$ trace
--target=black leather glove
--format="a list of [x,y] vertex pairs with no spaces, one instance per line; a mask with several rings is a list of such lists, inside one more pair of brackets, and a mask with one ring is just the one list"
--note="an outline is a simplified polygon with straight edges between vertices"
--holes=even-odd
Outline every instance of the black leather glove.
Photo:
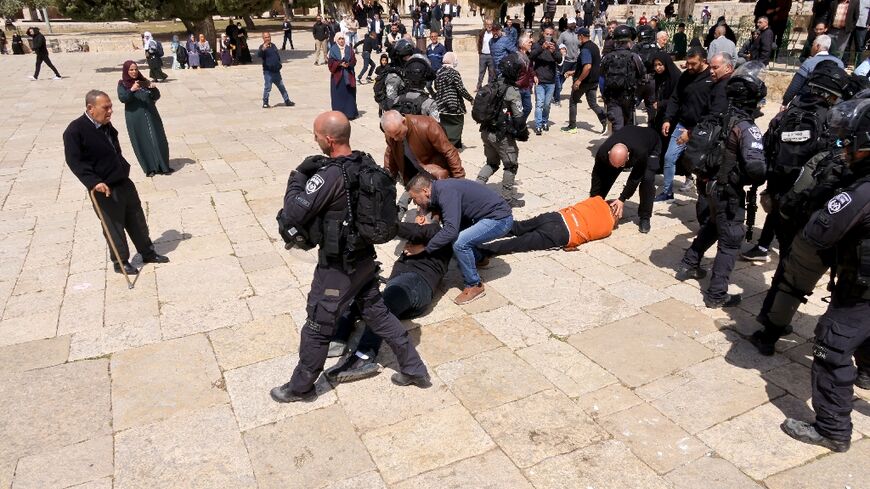
[[295,170],[303,174],[307,177],[310,177],[324,166],[329,158],[322,155],[308,156]]
[[515,136],[515,140],[522,142],[528,141],[530,134],[528,127],[523,127],[521,130],[517,131],[516,135]]

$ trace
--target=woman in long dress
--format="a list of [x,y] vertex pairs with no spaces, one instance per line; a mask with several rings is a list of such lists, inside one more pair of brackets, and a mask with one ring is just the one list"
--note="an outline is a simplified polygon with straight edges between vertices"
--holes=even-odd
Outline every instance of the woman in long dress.
[[200,54],[199,57],[200,67],[205,69],[206,68],[215,68],[215,62],[210,45],[203,34],[199,34],[199,42],[197,43],[197,47]]
[[152,36],[151,32],[145,32],[143,35],[143,48],[146,54],[146,59],[149,69],[149,77],[155,82],[164,80],[169,77],[162,71],[162,59],[160,49],[156,40]]
[[347,44],[344,35],[339,32],[334,35],[334,43],[329,50],[328,65],[330,73],[330,89],[332,110],[343,112],[350,121],[359,116],[356,101],[356,81],[354,70],[356,60],[353,48]]
[[134,152],[145,174],[150,177],[156,174],[169,174],[173,172],[169,165],[169,148],[163,124],[155,104],[160,97],[160,91],[147,80],[140,72],[137,64],[131,60],[124,62],[122,77],[118,84],[118,98],[125,106],[125,118],[128,132]]
[[221,37],[220,50],[221,64],[225,67],[231,66],[233,61],[231,53],[232,47],[229,38],[222,32]]
[[188,63],[191,69],[198,69],[200,65],[200,61],[199,54],[198,45],[195,39],[194,35],[191,34],[186,44],[186,48],[188,52]]
[[434,83],[436,93],[435,98],[438,104],[440,116],[440,122],[450,142],[457,148],[462,148],[462,133],[464,125],[464,115],[466,111],[464,100],[473,101],[473,98],[464,86],[461,76],[457,70],[458,66],[458,60],[456,54],[448,51],[444,56],[441,67],[437,73]]

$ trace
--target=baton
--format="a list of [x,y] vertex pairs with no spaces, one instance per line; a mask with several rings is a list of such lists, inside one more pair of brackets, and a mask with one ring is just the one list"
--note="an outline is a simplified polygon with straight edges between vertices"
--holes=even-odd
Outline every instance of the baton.
[[95,197],[95,189],[92,189],[89,193],[90,198],[95,208],[105,234],[109,243],[110,248],[123,274],[128,286],[128,289],[133,289],[134,285],[130,280],[125,267],[126,263],[123,264],[118,251],[110,233],[102,212],[100,207]]

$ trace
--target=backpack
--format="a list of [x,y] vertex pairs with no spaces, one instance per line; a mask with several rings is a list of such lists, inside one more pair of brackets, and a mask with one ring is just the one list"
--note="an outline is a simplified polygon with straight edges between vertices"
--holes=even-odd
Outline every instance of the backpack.
[[626,50],[619,50],[607,54],[602,62],[604,78],[604,95],[609,97],[624,96],[634,96],[637,85],[637,68],[635,62],[634,53]]
[[404,115],[423,115],[423,106],[426,101],[431,99],[428,93],[416,90],[407,90],[399,95],[391,107],[391,110],[395,110]]
[[162,58],[164,55],[164,50],[162,45],[159,41],[155,40],[156,46],[155,55],[158,57]]
[[731,169],[723,169],[725,150],[725,145],[728,135],[736,124],[746,120],[752,120],[748,117],[733,113],[722,115],[707,115],[694,128],[682,156],[691,172],[700,176],[712,177],[718,174],[728,174]]
[[496,125],[501,122],[503,112],[502,108],[507,89],[506,85],[495,80],[480,88],[476,94],[472,103],[471,115],[473,120],[485,127],[491,127]]
[[786,110],[777,127],[765,134],[765,147],[769,164],[768,170],[772,175],[781,176],[789,175],[799,170],[813,156],[817,153],[820,138],[823,136],[825,119],[828,111],[821,106],[812,111],[793,106]]
[[179,44],[176,49],[176,59],[179,64],[187,64],[189,60],[188,52],[185,47]]
[[359,165],[340,164],[344,180],[345,189],[349,197],[348,221],[352,224],[350,233],[354,233],[365,242],[372,245],[385,243],[395,238],[398,228],[398,212],[396,183],[393,177],[384,169],[378,165],[370,155],[364,154]]
[[383,107],[383,104],[387,97],[386,90],[386,79],[389,74],[395,73],[401,77],[402,75],[402,70],[393,66],[388,66],[376,79],[373,87],[374,99],[377,104]]

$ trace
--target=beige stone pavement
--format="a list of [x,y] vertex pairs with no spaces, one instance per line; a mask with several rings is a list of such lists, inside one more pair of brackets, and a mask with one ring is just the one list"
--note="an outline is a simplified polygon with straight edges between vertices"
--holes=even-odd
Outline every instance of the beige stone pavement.
[[[434,378],[431,389],[397,388],[388,381],[395,362],[386,347],[380,358],[386,370],[373,379],[334,387],[321,380],[317,402],[279,405],[269,400],[268,389],[287,380],[294,365],[314,253],[282,250],[274,224],[289,170],[317,150],[310,128],[313,117],[329,107],[326,71],[297,50],[283,72],[296,108],[260,109],[262,80],[259,66],[172,73],[159,104],[168,131],[175,175],[145,179],[130,149],[121,106],[114,117],[158,247],[172,263],[145,266],[132,291],[107,266],[107,250],[84,189],[63,163],[62,130],[82,112],[84,91],[97,87],[113,93],[125,56],[98,54],[53,55],[65,80],[28,82],[33,57],[0,57],[0,428],[0,488],[250,488],[443,488],[865,488],[870,486],[870,397],[863,391],[854,414],[855,440],[851,452],[836,455],[791,440],[777,427],[785,415],[809,417],[809,344],[815,319],[824,309],[821,289],[801,311],[795,332],[772,359],[759,357],[745,339],[756,327],[753,317],[775,265],[738,264],[732,288],[747,295],[743,307],[729,313],[704,309],[698,283],[677,283],[671,274],[696,228],[692,198],[681,195],[672,206],[657,205],[651,234],[640,236],[634,223],[636,204],[628,204],[627,217],[611,238],[572,252],[539,252],[507,257],[482,273],[489,295],[463,308],[451,303],[462,281],[453,266],[434,311],[407,324]],[[553,110],[554,129],[521,145],[519,186],[529,204],[515,213],[522,218],[578,201],[587,194],[592,163],[590,151],[601,139],[586,130],[570,136],[557,132],[568,114],[565,107]],[[353,145],[380,158],[384,147],[369,84],[358,91],[363,117],[353,123]],[[462,158],[472,177],[484,161],[476,129],[469,119]],[[461,72],[473,88],[477,60],[463,54]],[[388,272],[397,246],[378,247]],[[581,119],[591,125],[594,117],[583,107]]]

